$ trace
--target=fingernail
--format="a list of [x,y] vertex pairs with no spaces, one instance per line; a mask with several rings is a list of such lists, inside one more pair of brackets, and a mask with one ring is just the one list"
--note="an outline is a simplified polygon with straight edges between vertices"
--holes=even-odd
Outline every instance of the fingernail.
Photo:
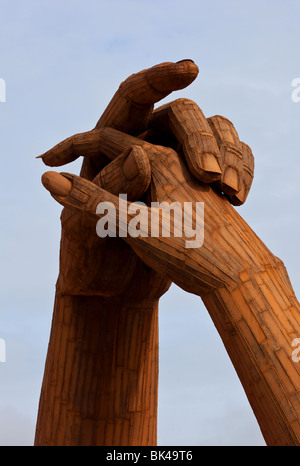
[[147,71],[147,81],[151,83],[151,87],[160,92],[164,92],[169,93],[174,90],[178,90],[186,87],[193,82],[196,78],[199,72],[197,65],[191,60],[182,60],[176,63],[163,63],[152,68]]
[[211,153],[205,153],[202,155],[202,159],[203,169],[207,172],[215,173],[217,174],[221,174],[222,172],[219,164],[216,157]]
[[193,61],[194,60],[186,59],[186,60],[182,60],[176,63],[175,66],[176,70],[174,74],[174,82],[177,81],[176,85],[176,89],[179,86],[185,87],[195,80],[199,72],[199,68],[198,67]]
[[191,62],[195,64],[195,62],[191,59],[183,59],[176,62],[177,63],[186,62],[187,61]]
[[136,152],[136,151],[135,147],[133,147],[130,152],[125,161],[123,165],[123,172],[127,180],[131,180],[135,178],[139,173],[139,168],[135,158]]
[[236,170],[232,167],[228,167],[225,172],[224,175],[222,185],[223,183],[223,190],[228,194],[234,194],[238,193],[239,189],[239,183],[238,174]]
[[244,183],[243,182],[241,190],[236,194],[235,193],[235,197],[238,201],[240,205],[244,203],[246,199],[247,195],[246,196],[246,191]]
[[72,184],[70,180],[58,173],[53,171],[50,171],[43,174],[41,179],[42,183],[47,190],[52,194],[59,196],[68,196],[70,193],[72,189]]

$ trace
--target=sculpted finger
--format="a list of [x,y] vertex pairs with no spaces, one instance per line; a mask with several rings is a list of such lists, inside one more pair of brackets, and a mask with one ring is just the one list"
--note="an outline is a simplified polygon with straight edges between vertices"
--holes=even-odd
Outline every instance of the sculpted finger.
[[42,176],[42,183],[47,190],[52,194],[59,197],[62,196],[66,196],[71,192],[72,188],[72,182],[67,178],[56,172],[50,171],[45,173]]
[[105,127],[105,128],[98,130],[100,134],[100,144],[101,152],[107,157],[111,160],[113,160],[127,150],[132,146],[141,146],[145,144],[143,140],[134,136],[129,135],[125,133],[110,127]]
[[96,157],[100,154],[99,144],[101,139],[100,130],[93,130],[87,132],[76,134],[64,140],[45,153],[37,157],[42,159],[44,163],[48,166],[54,167],[61,166],[74,161],[80,156],[91,157]]
[[98,159],[100,153],[105,155],[112,160],[118,156],[132,145],[139,145],[144,142],[140,139],[117,131],[111,128],[100,128],[100,129],[74,135],[61,142],[45,153],[37,157],[42,159],[47,166],[56,167],[64,165],[75,160],[80,156],[86,157],[88,159]]
[[[64,206],[81,212],[86,213],[95,218],[103,217],[106,209],[108,210],[107,223],[110,228],[109,232],[109,236],[114,236],[118,235],[124,238],[127,231],[127,225],[130,219],[127,215],[129,203],[125,200],[120,198],[89,181],[81,177],[67,173],[59,173],[51,171],[43,174],[42,178],[42,182],[44,186],[50,193],[54,199]],[[148,208],[145,206],[146,212],[148,212]]]
[[181,89],[187,86],[197,77],[199,70],[192,60],[183,60],[177,63],[166,62],[145,70],[139,72],[130,76],[122,83],[99,120],[94,130],[83,133],[77,134],[64,140],[48,151],[38,157],[43,159],[44,163],[49,166],[60,166],[71,162],[75,160],[80,156],[88,157],[101,157],[101,151],[99,151],[99,135],[98,130],[106,126],[112,127],[124,132],[137,135],[144,131],[147,126],[153,110],[154,103],[165,97],[173,91]]
[[199,71],[198,68],[192,60],[183,60],[177,63],[166,62],[141,71],[128,77],[120,86],[97,123],[96,128],[100,128],[106,126],[110,126],[124,132],[136,135],[144,131],[148,124],[153,110],[154,104],[168,95],[173,91],[184,88],[191,84],[197,76]]
[[187,162],[191,173],[201,181],[207,183],[215,182],[221,179],[222,171],[222,166],[220,152],[212,131],[203,113],[196,103],[187,99],[179,99],[160,107],[154,111],[150,124],[150,126],[160,131],[172,132],[182,147]]
[[151,177],[151,167],[147,155],[141,146],[133,145],[107,165],[94,179],[93,182],[100,187],[113,194],[118,195],[121,193],[126,193],[129,200],[137,200],[143,195],[150,185]]
[[243,164],[242,146],[237,133],[232,123],[227,119],[222,116],[217,115],[207,119],[219,147],[222,159],[223,169],[223,173],[221,179],[218,183],[219,189],[226,194],[231,195],[235,195],[240,191],[241,187]]
[[228,195],[227,197],[231,203],[236,206],[242,205],[246,200],[248,196],[252,183],[254,176],[254,158],[250,147],[246,143],[241,142],[242,151],[243,157],[243,165],[241,181],[241,189],[237,194],[233,195]]

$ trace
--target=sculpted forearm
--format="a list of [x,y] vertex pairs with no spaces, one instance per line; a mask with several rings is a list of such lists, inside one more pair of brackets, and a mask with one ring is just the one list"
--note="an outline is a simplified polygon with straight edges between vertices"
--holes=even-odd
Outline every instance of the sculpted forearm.
[[241,282],[234,287],[223,287],[204,296],[203,301],[220,335],[237,372],[266,441],[268,445],[300,445],[300,423],[299,414],[300,392],[300,366],[292,360],[292,339],[299,337],[300,319],[300,307],[282,265],[276,266],[267,266],[264,271],[256,272],[250,269],[241,274]]
[[121,300],[107,299],[97,296],[73,296],[63,295],[58,291],[56,295],[52,325],[40,401],[36,430],[35,445],[50,446],[81,446],[104,445],[108,446],[135,445],[156,445],[157,427],[158,353],[158,311],[157,302],[125,303]]

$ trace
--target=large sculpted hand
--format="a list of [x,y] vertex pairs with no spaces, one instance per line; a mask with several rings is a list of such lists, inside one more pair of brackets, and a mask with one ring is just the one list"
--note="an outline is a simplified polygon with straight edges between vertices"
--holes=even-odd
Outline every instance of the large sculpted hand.
[[[45,185],[60,203],[93,223],[95,229],[97,219],[103,216],[96,207],[103,201],[113,204],[117,215],[118,233],[144,263],[167,281],[173,281],[186,290],[199,295],[204,302],[220,334],[243,385],[267,443],[271,445],[299,445],[299,371],[289,356],[291,342],[299,330],[299,304],[295,297],[283,264],[268,249],[230,205],[240,205],[246,200],[253,176],[253,158],[250,148],[239,140],[233,125],[226,119],[218,116],[206,119],[195,103],[185,99],[179,99],[154,111],[139,138],[108,127],[99,128],[89,139],[80,134],[62,143],[43,156],[44,161],[55,166],[61,165],[79,155],[76,147],[77,141],[84,155],[88,154],[90,161],[97,157],[90,149],[96,145],[108,158],[115,159],[93,178],[94,183],[75,175],[47,172],[42,179]],[[124,234],[124,218],[128,229],[135,218],[129,203],[120,202],[116,196],[120,191],[120,181],[115,191],[109,181],[114,173],[120,174],[126,156],[131,153],[138,154],[141,160],[140,167],[150,167],[151,180],[147,195],[129,200],[144,200],[148,207],[142,207],[143,217],[148,219],[141,227],[141,232],[134,237]],[[185,247],[190,239],[186,234],[174,234],[185,203],[193,206],[187,213],[197,226],[197,205],[200,201],[204,206],[204,240],[199,247]],[[174,203],[173,228],[169,235],[159,234],[151,235],[151,230],[143,231],[147,226],[158,232],[163,219],[149,201]],[[140,169],[139,173],[142,180],[147,170]]]
[[[138,150],[128,151],[114,164],[108,170],[104,168],[110,161],[100,144],[99,135],[103,126],[109,126],[133,135],[138,135],[147,128],[153,111],[154,103],[165,97],[173,91],[188,86],[198,74],[198,67],[189,59],[178,63],[164,63],[132,75],[122,83],[93,130],[68,138],[40,157],[49,166],[59,166],[75,160],[78,156],[83,156],[81,176],[101,186],[115,194],[126,193],[130,200],[140,200],[150,185],[151,173],[148,159]],[[62,231],[60,271],[57,286],[63,294],[91,296],[120,297],[124,300],[133,299],[137,301],[156,299],[169,288],[171,282],[143,264],[124,241],[118,239],[100,238],[95,234],[95,227],[88,217],[66,208],[62,213]]]
[[[145,202],[165,203],[179,208],[172,214],[191,227],[196,221],[196,203],[205,202],[207,216],[212,218],[212,229],[216,230],[219,226],[218,221],[224,224],[226,220],[222,214],[218,214],[218,203],[208,208],[208,192],[218,192],[217,199],[224,203],[241,204],[246,200],[252,181],[254,164],[251,149],[244,143],[240,142],[236,131],[232,123],[223,117],[217,116],[206,119],[198,106],[192,101],[185,99],[179,99],[161,107],[153,113],[148,128],[143,135],[149,142],[110,128],[103,128],[93,133],[93,140],[77,135],[61,143],[43,156],[44,163],[49,164],[62,165],[71,159],[71,152],[65,160],[65,155],[72,140],[72,151],[77,157],[76,141],[80,140],[81,153],[89,154],[89,160],[96,156],[90,152],[91,145],[95,146],[96,141],[103,154],[113,161],[102,170],[93,180],[94,185],[100,186],[113,194],[122,193],[121,185],[125,188],[121,175],[127,155],[137,154],[140,158],[140,177],[133,180],[142,179],[142,173],[151,173],[151,181]],[[205,246],[201,248],[197,247],[191,256],[195,261],[195,267],[207,275],[207,283],[192,282],[179,267],[178,274],[175,279],[175,271],[167,274],[164,268],[163,277],[176,282],[180,286],[190,292],[199,294],[210,291],[209,283],[230,283],[230,277],[236,277],[237,271],[232,268],[233,255],[230,262],[225,258],[226,248],[211,240],[211,236],[206,234],[206,244],[219,255],[210,260],[210,271],[203,272],[204,263],[208,261],[204,254]],[[161,225],[154,226],[154,208],[147,213],[147,231],[137,235],[143,238],[151,236],[151,239],[143,239],[146,252],[139,242],[131,241],[128,231],[119,232],[119,237],[129,236],[126,240],[149,267],[161,275],[162,259],[154,250],[159,247],[160,252],[164,251],[168,242],[160,238],[154,239],[154,234],[151,229],[159,229]],[[176,236],[170,230],[173,240],[168,267],[173,266],[173,254],[187,255],[186,246],[189,239],[177,231]],[[67,181],[53,172],[49,172],[43,175],[43,184],[52,190],[55,184],[60,190]],[[88,207],[73,198],[75,205],[75,215],[82,211],[86,223],[93,208],[96,213],[96,207],[88,201]],[[102,202],[112,202],[117,206],[118,222],[122,216],[115,196],[107,196],[103,193]],[[185,212],[184,204],[194,202],[190,223],[184,217]],[[84,185],[81,178],[72,178],[80,190],[88,189],[89,183]],[[124,203],[124,210],[132,210],[128,204]],[[163,144],[177,146],[177,151]],[[130,200],[139,200],[139,196],[133,197],[129,195]],[[72,203],[61,202],[72,209]],[[95,231],[95,221],[89,220]],[[98,193],[97,202],[102,201]],[[126,193],[131,186],[128,182]],[[178,221],[175,227],[178,231]],[[151,254],[146,253],[150,248]],[[210,183],[214,189],[209,188]]]
[[[245,202],[253,179],[254,162],[250,148],[240,141],[232,123],[223,117],[217,116],[206,119],[198,106],[193,102],[186,99],[180,99],[165,105],[149,114],[149,103],[138,110],[148,115],[142,122],[134,123],[137,110],[134,106],[125,123],[118,121],[115,114],[112,118],[110,107],[119,107],[121,98],[119,93],[126,86],[126,96],[136,100],[141,97],[137,93],[143,91],[142,95],[144,100],[146,95],[149,102],[159,99],[156,94],[149,96],[149,84],[159,86],[169,90],[186,84],[196,76],[195,65],[189,61],[179,62],[180,82],[173,82],[172,70],[173,64],[163,64],[129,78],[123,83],[101,119],[108,126],[118,129],[128,128],[133,134],[144,128],[142,137],[158,145],[178,148],[184,155],[192,175],[204,183],[213,183],[217,190],[225,195],[232,204],[239,205]],[[168,288],[170,281],[166,282],[159,273],[145,268],[123,241],[98,238],[95,234],[94,224],[89,218],[65,208],[62,215],[63,254],[58,285],[63,292],[74,294],[112,296],[133,296],[135,300],[159,296]],[[81,155],[84,159],[81,176],[90,180],[114,194],[126,193],[128,200],[135,201],[143,199],[150,199],[149,192],[143,197],[150,184],[151,176],[151,169],[148,158],[139,148],[139,143],[117,147],[106,147],[102,125],[99,122],[93,131],[72,136],[41,156],[48,166],[60,166],[74,160]],[[123,151],[119,158],[107,167],[109,161],[118,155]],[[72,262],[72,267],[67,266]]]

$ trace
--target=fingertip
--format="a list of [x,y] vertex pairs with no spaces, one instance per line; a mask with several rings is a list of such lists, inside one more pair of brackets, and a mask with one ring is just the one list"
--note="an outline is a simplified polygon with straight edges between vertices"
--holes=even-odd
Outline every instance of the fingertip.
[[181,83],[183,87],[185,87],[190,84],[195,80],[199,73],[199,69],[198,67],[193,60],[189,59],[179,60],[175,65],[175,67],[177,75],[178,75],[177,80],[179,84]]
[[63,163],[55,153],[54,153],[52,149],[50,149],[50,150],[43,154],[35,158],[40,159],[41,159],[46,166],[53,167],[57,167],[61,165],[63,165]]
[[141,148],[138,147],[140,146],[133,146],[130,150],[130,151],[123,165],[122,169],[126,179],[129,181],[133,180],[137,176],[139,175],[140,171],[138,160],[139,153],[140,149],[143,152]]
[[222,181],[222,189],[224,193],[231,195],[236,195],[239,193],[240,189],[239,175],[236,169],[230,166],[225,169],[224,175]]
[[176,63],[169,62],[163,63],[154,67],[150,68],[147,73],[147,79],[156,90],[160,92],[165,92],[169,93],[173,91],[182,89],[188,86],[195,80],[198,75],[199,71],[198,67],[191,59],[185,59],[187,60],[182,60]]
[[254,159],[253,154],[251,149],[248,145],[241,141],[241,145],[243,154],[243,168],[241,174],[241,184],[240,188],[238,192],[228,196],[227,197],[233,206],[240,206],[244,204],[248,197],[252,184],[254,176]]
[[194,176],[202,182],[207,184],[208,183],[213,183],[217,182],[221,179],[222,175],[222,170],[220,166],[219,159],[215,154],[208,152],[203,152],[195,150],[190,154],[186,153],[186,158],[190,169]]
[[242,186],[239,192],[235,194],[231,195],[225,193],[225,195],[231,204],[238,207],[244,204],[248,196],[249,190],[248,193],[244,183],[242,183]]
[[52,171],[48,171],[43,174],[41,178],[42,184],[51,194],[59,196],[64,196],[62,197],[68,196],[72,189],[72,182],[64,176],[59,173]]
[[143,195],[150,185],[151,179],[151,166],[147,154],[141,146],[136,145],[132,145],[109,164],[105,166],[97,176],[92,180],[96,185],[115,195],[126,192],[129,200],[137,200]]
[[214,182],[216,179],[220,179],[222,172],[220,165],[216,157],[213,153],[203,153],[202,156],[202,162],[204,171],[206,172],[208,176],[211,176],[211,178]]

